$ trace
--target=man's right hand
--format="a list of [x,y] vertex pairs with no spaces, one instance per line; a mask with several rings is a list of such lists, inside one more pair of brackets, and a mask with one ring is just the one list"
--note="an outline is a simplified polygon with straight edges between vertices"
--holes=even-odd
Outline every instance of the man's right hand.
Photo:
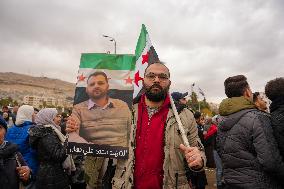
[[71,116],[70,115],[66,123],[66,131],[67,133],[76,132],[79,128],[79,127],[78,123],[77,123],[75,118]]

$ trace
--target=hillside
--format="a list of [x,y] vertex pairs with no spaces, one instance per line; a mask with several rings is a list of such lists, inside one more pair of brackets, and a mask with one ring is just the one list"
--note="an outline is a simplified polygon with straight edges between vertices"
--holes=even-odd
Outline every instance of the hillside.
[[0,98],[7,97],[11,97],[21,103],[23,100],[24,96],[28,95],[41,96],[49,97],[53,97],[57,99],[61,99],[66,100],[72,103],[74,95],[75,88],[75,84],[64,81],[58,79],[54,79],[45,77],[35,77],[27,75],[9,72],[0,72]]

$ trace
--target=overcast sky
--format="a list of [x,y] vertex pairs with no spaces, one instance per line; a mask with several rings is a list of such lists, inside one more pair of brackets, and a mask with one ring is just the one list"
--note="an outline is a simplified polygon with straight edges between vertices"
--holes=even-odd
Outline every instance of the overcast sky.
[[56,78],[75,83],[80,59],[81,53],[114,51],[113,43],[102,37],[103,34],[114,37],[117,42],[117,53],[124,54],[134,54],[136,44],[141,28],[141,24],[145,24],[149,33],[152,43],[162,61],[166,62],[171,71],[172,89],[183,92],[190,91],[190,85],[194,82],[203,90],[209,101],[218,102],[225,98],[223,82],[229,76],[240,74],[246,75],[253,91],[263,91],[267,81],[284,75],[284,1],[280,0],[173,0],[145,0],[141,1],[135,0],[39,0],[0,0],[0,58],[1,72],[15,72],[28,74],[36,76],[44,76]]

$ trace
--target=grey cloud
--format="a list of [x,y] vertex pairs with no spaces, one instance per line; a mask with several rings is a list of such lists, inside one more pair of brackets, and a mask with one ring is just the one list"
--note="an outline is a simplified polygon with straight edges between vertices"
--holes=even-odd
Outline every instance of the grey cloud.
[[84,52],[100,52],[113,51],[113,44],[101,35],[108,34],[117,40],[117,53],[134,53],[142,22],[146,25],[152,42],[160,58],[166,62],[172,73],[172,90],[188,91],[192,82],[196,82],[206,94],[209,100],[219,101],[224,97],[223,81],[229,76],[240,74],[246,74],[254,90],[262,90],[268,80],[284,75],[283,55],[284,37],[284,6],[283,1],[271,0],[236,1],[232,0],[206,1],[191,0],[141,1],[136,0],[130,1],[125,0],[117,1],[108,0],[102,1],[86,0],[82,1],[64,0],[59,1],[55,0],[44,1],[30,0],[23,1],[11,0],[2,0],[0,4],[0,62],[2,66],[1,71],[11,71],[25,73],[31,73],[35,75],[44,75],[70,81],[75,82],[80,59],[80,54]]

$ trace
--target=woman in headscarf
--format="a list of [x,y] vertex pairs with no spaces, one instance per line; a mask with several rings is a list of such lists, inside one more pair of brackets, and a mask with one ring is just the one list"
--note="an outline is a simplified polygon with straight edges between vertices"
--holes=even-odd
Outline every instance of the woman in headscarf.
[[0,188],[3,189],[19,189],[20,183],[21,182],[26,185],[30,180],[30,170],[28,166],[26,166],[26,164],[21,154],[18,150],[18,149],[17,145],[10,142],[4,140],[5,135],[7,131],[7,124],[5,120],[0,116]]
[[35,124],[33,123],[34,119],[34,109],[32,106],[26,105],[22,105],[18,110],[16,118],[16,124],[9,128],[6,135],[5,139],[10,142],[13,143],[17,144],[21,153],[22,154],[25,161],[32,171],[32,181],[28,187],[26,188],[30,189],[34,188],[35,175],[37,171],[38,167],[38,163],[36,159],[36,154],[35,150],[32,149],[29,144],[29,136],[28,131],[31,126]]
[[40,165],[37,175],[36,184],[36,188],[47,189],[62,189],[69,188],[67,169],[72,170],[74,164],[71,158],[66,153],[66,149],[63,144],[65,139],[64,135],[60,131],[60,127],[58,124],[58,119],[61,119],[58,114],[56,109],[52,108],[46,108],[39,111],[35,119],[36,126],[30,128],[29,135],[30,133],[30,143],[35,150],[36,148],[38,160]]

